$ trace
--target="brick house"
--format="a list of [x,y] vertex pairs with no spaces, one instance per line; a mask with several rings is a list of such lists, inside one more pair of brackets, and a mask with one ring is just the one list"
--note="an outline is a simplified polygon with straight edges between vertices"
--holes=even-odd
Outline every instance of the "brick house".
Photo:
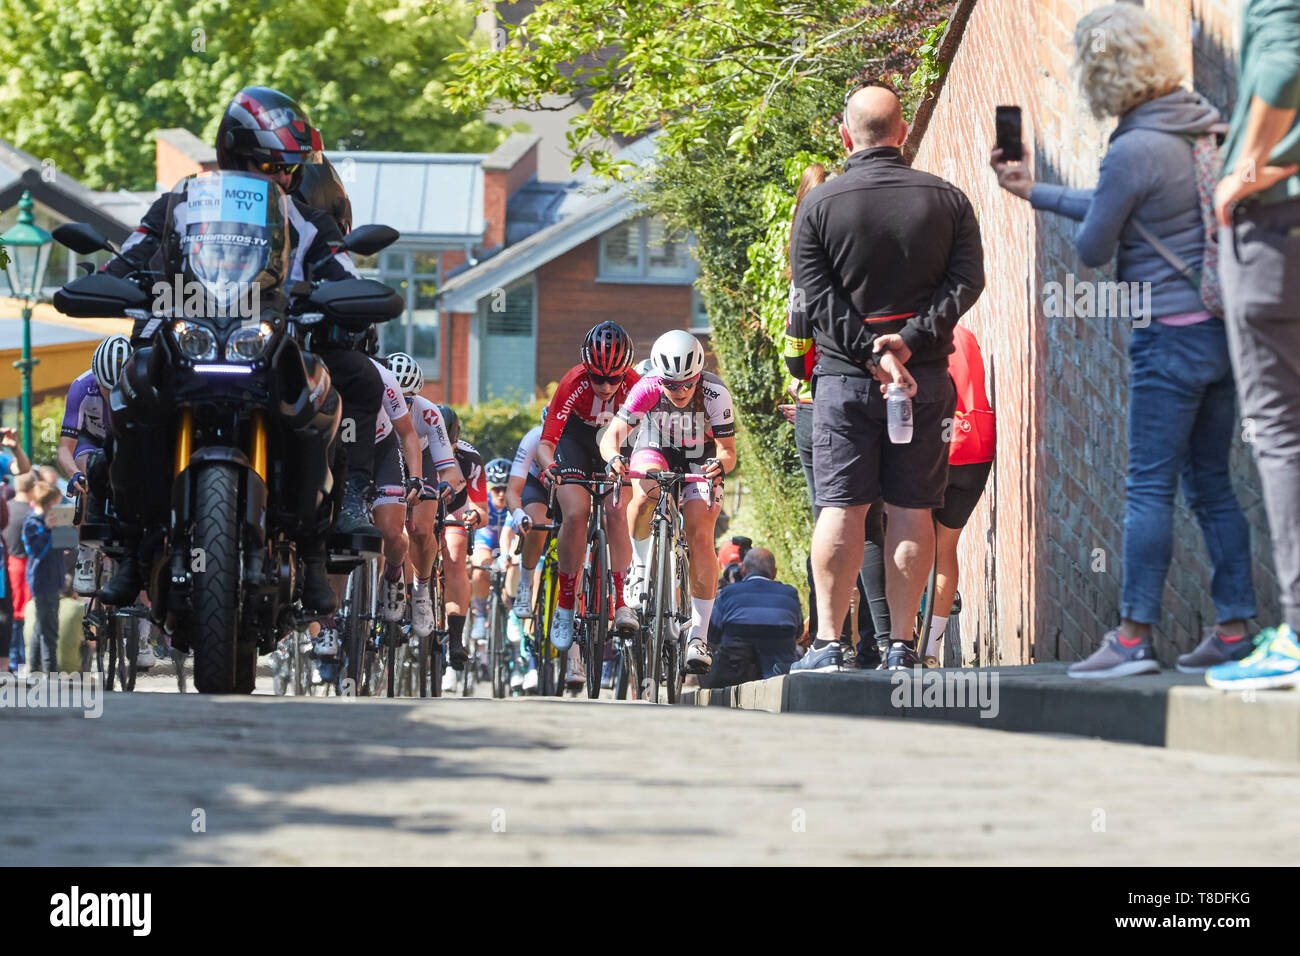
[[[1048,282],[1115,278],[1111,272],[1083,268],[1072,247],[1075,223],[1044,213],[1001,191],[989,166],[995,105],[1017,102],[1024,111],[1024,137],[1036,180],[1092,187],[1112,124],[1095,122],[1073,88],[1068,75],[1074,24],[1097,4],[1091,0],[1003,0],[994,4],[961,0],[944,42],[956,50],[938,98],[921,111],[909,143],[916,164],[962,187],[975,206],[984,239],[987,286],[977,306],[962,320],[978,334],[985,355],[990,395],[998,415],[999,449],[989,489],[965,531],[961,557],[965,657],[987,663],[1078,659],[1096,649],[1104,632],[1118,623],[1126,462],[1128,325],[1120,319],[1046,318],[1043,289]],[[1148,0],[1146,6],[1172,26],[1187,44],[1187,77],[1227,116],[1235,95],[1235,30],[1240,4],[1232,0]],[[1199,641],[1201,629],[1214,623],[1207,559],[1197,523],[1180,499],[1175,516],[1175,546],[1162,619],[1153,634],[1164,664]],[[1250,454],[1238,441],[1232,460],[1233,482],[1251,525],[1260,622],[1276,621],[1278,611],[1265,514]]]
[[[644,215],[628,184],[616,184],[597,190],[584,185],[566,190],[553,222],[446,281],[440,299],[455,337],[455,366],[466,373],[452,384],[453,400],[473,402],[495,397],[528,396],[545,391],[576,363],[582,337],[592,325],[610,318],[625,326],[634,339],[638,355],[645,356],[656,336],[676,327],[707,334],[707,323],[693,285],[697,273],[688,237],[670,235],[658,218]],[[654,145],[649,137],[621,151],[620,157],[648,161]]]

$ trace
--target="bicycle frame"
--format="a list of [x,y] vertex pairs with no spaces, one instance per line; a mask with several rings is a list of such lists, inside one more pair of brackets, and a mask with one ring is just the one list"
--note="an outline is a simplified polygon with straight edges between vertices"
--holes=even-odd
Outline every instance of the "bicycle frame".
[[642,636],[640,653],[633,653],[635,679],[645,698],[657,703],[660,684],[667,688],[668,703],[676,703],[681,686],[684,651],[681,627],[690,620],[683,603],[689,599],[689,555],[684,544],[684,523],[678,498],[684,484],[709,482],[708,509],[714,508],[713,481],[702,475],[667,471],[643,472],[627,471],[626,478],[654,481],[658,485],[659,493],[651,519],[651,555],[641,599]]
[[561,476],[556,480],[561,484],[575,484],[586,488],[591,497],[587,535],[587,549],[584,561],[579,592],[582,598],[582,614],[575,614],[575,626],[583,640],[582,645],[587,657],[587,694],[589,699],[599,698],[604,652],[614,600],[612,575],[607,534],[605,528],[605,498],[612,494],[616,508],[623,481],[618,475],[608,474],[594,477]]

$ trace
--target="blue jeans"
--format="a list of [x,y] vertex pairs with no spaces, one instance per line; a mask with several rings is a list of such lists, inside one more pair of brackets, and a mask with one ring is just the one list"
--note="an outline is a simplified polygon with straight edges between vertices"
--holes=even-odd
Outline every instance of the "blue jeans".
[[1252,618],[1256,612],[1248,526],[1229,478],[1229,452],[1238,423],[1234,383],[1224,322],[1215,318],[1191,326],[1169,327],[1156,322],[1133,331],[1129,349],[1131,362],[1128,472],[1127,476],[1121,615],[1141,623],[1158,624],[1165,581],[1171,560],[1174,500],[1181,479],[1184,496],[1202,530],[1212,566],[1211,593],[1219,621]]

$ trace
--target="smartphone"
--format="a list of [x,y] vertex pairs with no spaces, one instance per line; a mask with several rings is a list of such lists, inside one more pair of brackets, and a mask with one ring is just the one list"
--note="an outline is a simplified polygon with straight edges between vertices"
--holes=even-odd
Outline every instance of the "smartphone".
[[1002,150],[1001,162],[1016,162],[1023,161],[1024,155],[1021,133],[1022,129],[1020,106],[997,106],[995,119],[996,137],[996,147]]

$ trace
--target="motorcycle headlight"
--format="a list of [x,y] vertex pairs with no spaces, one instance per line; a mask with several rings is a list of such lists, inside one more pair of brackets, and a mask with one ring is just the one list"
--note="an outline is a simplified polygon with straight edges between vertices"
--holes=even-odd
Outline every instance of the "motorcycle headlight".
[[178,345],[183,355],[192,361],[203,362],[215,360],[217,352],[217,342],[215,336],[203,326],[180,322],[175,325],[174,329]]
[[231,333],[226,344],[226,359],[233,361],[253,362],[264,354],[272,333],[272,326],[264,321],[254,325],[243,326]]

